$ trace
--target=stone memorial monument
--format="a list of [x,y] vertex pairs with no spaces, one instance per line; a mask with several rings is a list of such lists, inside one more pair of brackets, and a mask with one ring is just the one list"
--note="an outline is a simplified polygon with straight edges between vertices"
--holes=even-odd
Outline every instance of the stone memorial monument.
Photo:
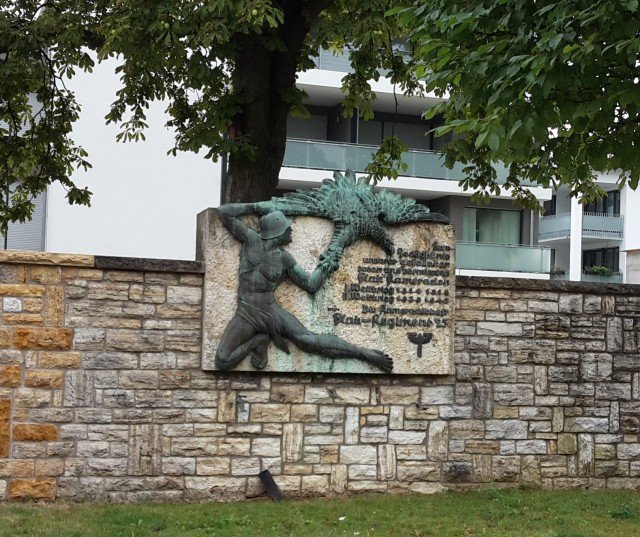
[[206,262],[203,332],[203,369],[248,371],[419,374],[451,374],[452,367],[455,249],[455,236],[445,217],[430,212],[428,208],[388,191],[375,189],[349,172],[324,181],[319,188],[295,191],[267,202],[224,205],[217,209],[208,209],[199,215],[198,257]]

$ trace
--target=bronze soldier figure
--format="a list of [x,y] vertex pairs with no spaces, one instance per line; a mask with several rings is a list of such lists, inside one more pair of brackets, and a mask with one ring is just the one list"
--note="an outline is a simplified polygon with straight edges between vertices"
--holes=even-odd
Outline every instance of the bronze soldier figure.
[[260,370],[267,365],[267,347],[270,341],[286,353],[290,353],[286,340],[291,341],[304,351],[334,359],[355,358],[368,362],[385,372],[392,372],[393,364],[391,357],[380,351],[353,345],[336,336],[328,334],[316,334],[305,328],[299,320],[275,301],[274,291],[286,278],[313,295],[338,267],[339,253],[322,257],[317,267],[310,276],[283,247],[291,242],[291,223],[281,211],[269,212],[259,219],[259,233],[243,223],[238,217],[253,213],[264,213],[265,207],[255,204],[234,203],[221,206],[218,210],[223,223],[234,236],[242,242],[240,260],[238,293],[236,313],[225,329],[215,357],[216,368],[230,370],[250,354],[253,366]]

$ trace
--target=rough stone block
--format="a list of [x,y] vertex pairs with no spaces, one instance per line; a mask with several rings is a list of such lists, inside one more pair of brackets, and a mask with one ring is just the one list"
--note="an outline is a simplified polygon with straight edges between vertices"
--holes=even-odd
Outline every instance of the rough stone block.
[[43,352],[40,353],[39,362],[39,366],[43,368],[50,368],[54,369],[61,368],[70,369],[79,368],[81,361],[81,354],[78,352]]
[[55,425],[51,424],[16,424],[13,428],[13,441],[54,441],[58,439],[58,431]]
[[21,375],[22,367],[17,365],[10,365],[6,366],[0,366],[0,387],[9,388],[16,387],[20,386],[21,380]]
[[455,400],[454,386],[429,386],[422,388],[421,405],[454,404]]
[[187,460],[193,460],[197,461],[196,471],[197,475],[209,476],[212,475],[228,475],[230,471],[230,467],[231,461],[230,457],[223,456],[221,457],[199,457],[196,459],[184,459]]
[[494,481],[503,482],[514,482],[519,480],[520,474],[520,456],[494,456],[492,462],[492,477]]
[[7,458],[9,457],[10,426],[11,418],[11,401],[7,399],[0,399],[0,459]]
[[38,327],[15,327],[13,333],[13,346],[18,349],[35,350],[70,350],[73,338],[73,331],[68,328]]
[[612,355],[607,353],[583,353],[580,364],[580,373],[583,381],[602,381],[611,379],[613,359]]
[[256,403],[251,405],[251,421],[258,422],[290,422],[290,406],[287,404]]
[[404,481],[408,482],[419,481],[439,481],[441,476],[440,463],[431,463],[412,461],[404,461],[397,464],[397,477],[398,481]]
[[445,462],[443,465],[443,469],[442,478],[444,482],[451,483],[463,483],[472,481],[472,462],[454,461],[456,462]]
[[376,446],[368,446],[364,445],[348,446],[342,445],[340,448],[340,457],[339,459],[341,464],[358,464],[373,465],[377,464],[377,450]]
[[506,420],[486,420],[486,439],[526,439],[527,437],[528,426],[526,421],[514,420],[504,419]]
[[329,476],[323,475],[312,475],[308,476],[302,476],[300,488],[303,494],[324,495],[329,491]]
[[167,289],[167,303],[172,304],[185,304],[196,305],[200,304],[202,296],[202,287],[176,286],[169,286]]
[[515,337],[522,336],[523,333],[522,324],[518,323],[494,322],[478,322],[476,330],[478,335],[499,336],[510,336]]
[[564,428],[566,432],[583,433],[581,432],[590,433],[607,433],[609,429],[609,418],[585,417],[567,417],[565,419]]
[[283,425],[283,434],[282,438],[283,450],[283,462],[294,462],[298,461],[302,458],[303,438],[303,426],[299,423],[288,423]]
[[429,460],[434,461],[443,461],[447,459],[448,443],[448,429],[447,422],[443,421],[433,421],[429,424],[427,440],[427,452]]
[[31,370],[26,372],[25,386],[29,387],[48,388],[59,388],[62,386],[63,378],[63,373],[59,371],[35,370]]
[[380,404],[413,404],[420,400],[420,388],[411,386],[380,386]]
[[17,297],[39,297],[44,295],[45,287],[41,285],[32,285],[10,284],[0,284],[0,296]]
[[534,402],[533,386],[526,384],[493,384],[493,398],[498,404],[506,406],[517,405],[532,405]]
[[137,331],[129,330],[108,330],[106,337],[106,349],[110,350],[134,352],[155,352],[164,350],[164,338],[163,334],[156,331],[142,330]]
[[56,484],[55,479],[15,479],[9,482],[8,491],[8,497],[12,500],[29,500],[54,501],[56,497]]
[[535,455],[533,454],[543,455],[547,454],[547,442],[544,440],[517,440],[516,443],[516,453],[526,455]]

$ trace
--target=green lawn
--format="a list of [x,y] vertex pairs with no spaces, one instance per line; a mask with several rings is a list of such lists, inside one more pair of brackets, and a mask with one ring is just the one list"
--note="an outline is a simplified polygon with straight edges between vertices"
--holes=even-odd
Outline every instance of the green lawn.
[[396,496],[384,495],[285,502],[278,504],[267,501],[227,504],[211,504],[73,505],[36,506],[27,504],[0,505],[0,536],[112,537],[291,536],[299,537],[360,536],[471,536],[479,535],[502,536],[588,537],[595,536],[640,536],[640,493],[616,491],[592,492],[560,492],[488,490],[476,493],[453,493],[431,496],[407,495]]

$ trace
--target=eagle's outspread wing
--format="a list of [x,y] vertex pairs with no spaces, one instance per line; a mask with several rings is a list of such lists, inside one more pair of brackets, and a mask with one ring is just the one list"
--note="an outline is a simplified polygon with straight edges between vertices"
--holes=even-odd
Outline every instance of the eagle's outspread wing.
[[446,217],[429,211],[426,206],[418,204],[413,200],[386,190],[375,191],[363,176],[359,180],[353,171],[348,170],[343,174],[335,171],[333,180],[325,179],[320,187],[312,189],[302,189],[274,198],[269,202],[259,204],[262,212],[278,210],[289,216],[314,216],[333,220],[335,228],[333,236],[325,256],[340,256],[345,248],[363,238],[368,238],[383,248],[388,255],[393,252],[393,243],[387,234],[382,224],[391,225],[405,224],[420,221],[430,221],[447,222]]

